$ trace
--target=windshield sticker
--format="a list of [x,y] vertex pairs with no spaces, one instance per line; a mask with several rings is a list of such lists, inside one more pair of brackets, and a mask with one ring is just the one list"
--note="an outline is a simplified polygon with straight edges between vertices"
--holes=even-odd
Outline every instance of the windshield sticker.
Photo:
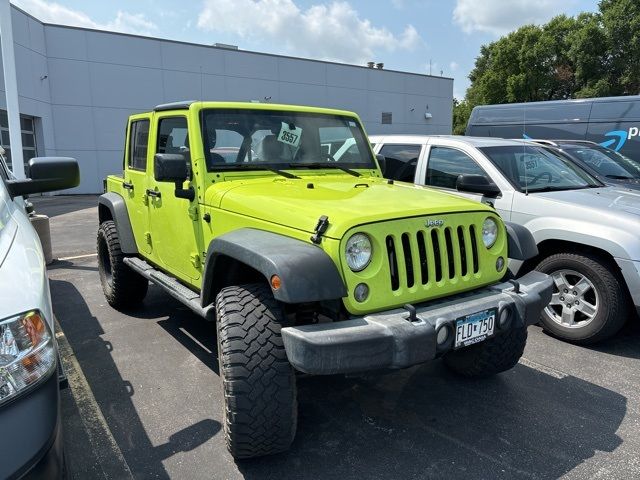
[[294,147],[298,147],[302,131],[301,127],[295,127],[294,123],[288,124],[282,121],[282,126],[277,138],[278,141]]

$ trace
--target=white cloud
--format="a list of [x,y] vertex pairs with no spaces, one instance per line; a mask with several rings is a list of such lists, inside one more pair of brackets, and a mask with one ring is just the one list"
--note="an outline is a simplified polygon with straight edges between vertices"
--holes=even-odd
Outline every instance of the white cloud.
[[359,14],[348,2],[342,1],[312,5],[305,10],[300,9],[293,0],[205,0],[203,9],[198,18],[198,26],[201,30],[229,33],[251,40],[274,42],[285,51],[295,54],[325,59],[357,63],[384,59],[379,57],[379,51],[392,52],[398,50],[411,50],[424,43],[417,30],[409,24],[401,34],[395,35],[385,28],[373,26],[369,20],[361,18]]
[[104,24],[94,21],[84,12],[67,7],[54,2],[50,2],[43,0],[11,0],[15,5],[24,10],[45,23],[50,23],[82,27],[138,34],[147,35],[158,29],[157,26],[142,14],[134,14],[123,11],[118,11],[114,19]]
[[560,14],[570,4],[575,0],[570,0],[560,3],[555,0],[481,0],[456,0],[456,5],[453,12],[453,21],[460,26],[465,33],[482,32],[498,36],[506,33],[526,24],[538,24],[546,22],[554,16]]
[[450,70],[453,72],[454,72],[458,69],[459,65],[457,62],[453,61],[451,61],[449,65]]

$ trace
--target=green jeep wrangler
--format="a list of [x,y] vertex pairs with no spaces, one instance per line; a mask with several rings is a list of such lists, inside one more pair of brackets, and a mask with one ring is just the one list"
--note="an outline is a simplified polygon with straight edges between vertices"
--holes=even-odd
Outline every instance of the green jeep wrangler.
[[201,316],[217,323],[218,354],[224,397],[224,432],[229,451],[238,459],[282,452],[290,446],[297,428],[296,371],[317,375],[340,374],[403,368],[441,357],[453,371],[468,376],[488,376],[514,367],[524,351],[528,325],[537,322],[553,291],[550,277],[534,271],[516,280],[508,276],[507,257],[525,260],[537,254],[534,240],[524,228],[504,223],[491,207],[424,187],[384,180],[358,116],[346,111],[284,105],[247,103],[185,102],[157,106],[152,112],[132,115],[128,122],[123,176],[108,176],[100,201],[97,243],[100,277],[107,301],[116,309],[125,309],[142,303],[150,281]]

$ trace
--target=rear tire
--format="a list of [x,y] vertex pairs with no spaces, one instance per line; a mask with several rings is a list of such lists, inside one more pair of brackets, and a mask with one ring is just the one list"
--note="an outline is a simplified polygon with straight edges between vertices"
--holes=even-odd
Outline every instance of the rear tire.
[[513,328],[506,332],[474,345],[447,353],[444,357],[444,363],[452,371],[460,375],[471,378],[480,377],[488,377],[510,369],[515,366],[523,354],[527,338],[527,331],[526,327]]
[[[550,305],[542,311],[541,320],[545,331],[560,339],[578,344],[593,344],[614,336],[632,315],[625,286],[620,275],[616,274],[615,265],[598,256],[589,254],[557,253],[542,260],[535,269],[554,277],[554,294]],[[576,322],[572,326],[569,321]],[[588,317],[589,312],[593,317]],[[582,290],[581,285],[586,286]]]
[[269,287],[260,283],[242,286],[225,288],[217,295],[216,306],[219,368],[224,394],[224,431],[227,447],[235,459],[243,459],[283,452],[289,448],[294,438],[297,424],[297,406],[295,373],[287,358],[280,332],[285,323],[285,315],[279,303],[275,300]]
[[98,265],[100,279],[105,297],[110,306],[118,310],[122,310],[133,307],[141,303],[146,295],[148,288],[148,280],[128,267],[123,261],[126,255],[122,253],[116,226],[114,222],[110,220],[102,223],[98,229],[97,240]]

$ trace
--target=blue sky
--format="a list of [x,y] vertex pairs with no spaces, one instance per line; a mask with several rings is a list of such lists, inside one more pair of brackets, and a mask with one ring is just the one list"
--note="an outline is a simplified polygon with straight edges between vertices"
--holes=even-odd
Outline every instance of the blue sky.
[[524,24],[542,23],[561,13],[573,15],[582,11],[596,11],[598,0],[342,0],[182,0],[111,0],[107,1],[67,0],[10,0],[16,5],[46,22],[113,30],[205,44],[219,42],[237,45],[243,49],[361,64],[369,60],[384,63],[386,68],[428,74],[431,60],[431,74],[454,77],[454,96],[462,98],[469,83],[467,77],[481,46]]

